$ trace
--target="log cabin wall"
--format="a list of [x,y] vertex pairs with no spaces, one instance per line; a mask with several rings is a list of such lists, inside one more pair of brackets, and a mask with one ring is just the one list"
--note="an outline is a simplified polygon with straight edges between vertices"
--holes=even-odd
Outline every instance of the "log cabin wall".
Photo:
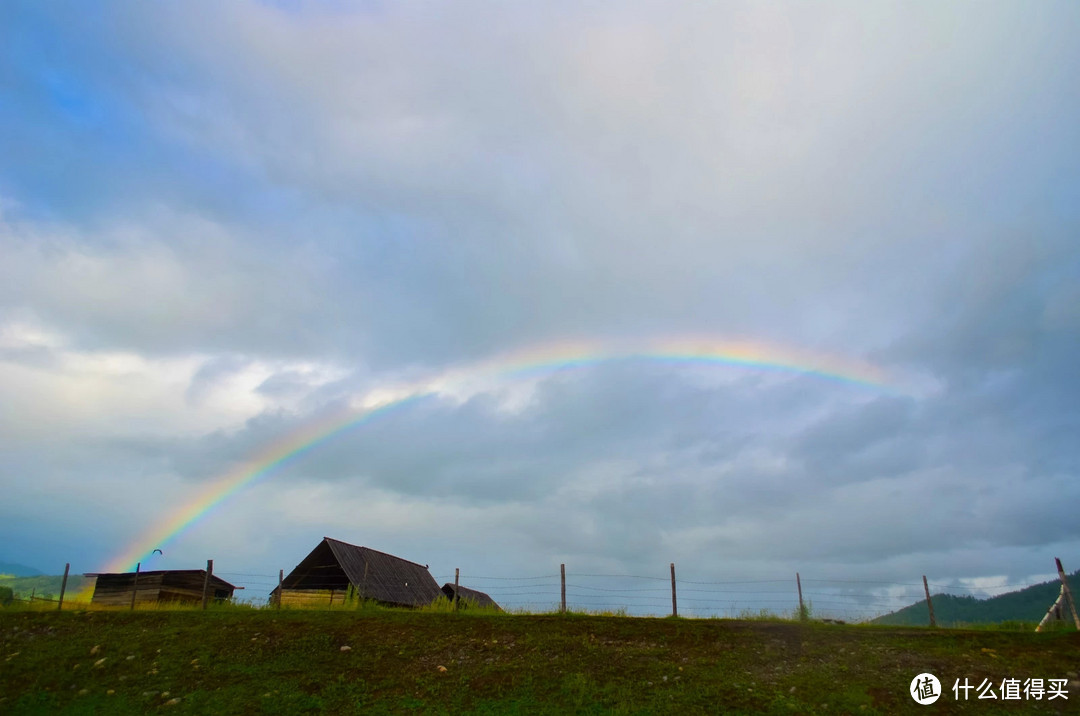
[[348,590],[285,589],[282,594],[282,607],[309,607],[335,605],[342,605],[347,604]]
[[[146,571],[138,574],[136,604],[159,602],[201,602],[206,574],[204,570]],[[95,585],[91,603],[106,606],[130,606],[136,575],[132,573],[95,574]],[[210,594],[213,599],[229,599],[233,594],[234,586],[217,577],[211,577]]]
[[[131,604],[132,591],[134,584],[134,573],[113,575],[98,575],[91,603],[106,606],[127,606]],[[136,604],[158,601],[162,579],[160,574],[140,574],[136,592]]]

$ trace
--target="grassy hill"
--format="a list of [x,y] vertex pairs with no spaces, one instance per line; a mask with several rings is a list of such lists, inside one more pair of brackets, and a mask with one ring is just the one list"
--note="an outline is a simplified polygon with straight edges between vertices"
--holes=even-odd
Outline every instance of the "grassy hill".
[[38,576],[43,573],[36,569],[20,564],[0,561],[0,576],[12,576],[16,577],[31,576]]
[[897,628],[768,621],[700,620],[569,615],[455,614],[381,610],[339,611],[261,610],[226,607],[207,610],[71,611],[0,609],[0,712],[16,714],[61,713],[139,714],[168,706],[169,713],[421,713],[454,714],[678,713],[869,714],[927,713],[908,696],[912,678],[926,670],[938,676],[945,692],[934,708],[936,713],[1061,713],[1080,704],[1080,688],[1055,701],[957,701],[951,690],[953,681],[1034,677],[1064,679],[1076,668],[1080,634]]
[[[949,626],[1014,622],[1038,623],[1059,594],[1060,582],[1056,580],[986,599],[977,599],[973,597],[939,594],[931,596],[937,623],[941,626]],[[911,625],[925,626],[928,622],[928,611],[925,599],[892,613],[874,619],[871,623],[885,625]],[[1080,570],[1067,577],[1073,590],[1080,587]]]
[[[23,577],[16,577],[0,574],[0,587],[10,587],[16,598],[27,599],[31,596],[54,598],[59,595],[62,582],[62,575],[46,575]],[[72,595],[79,591],[85,584],[89,583],[89,579],[81,575],[69,574],[67,588],[67,595]]]

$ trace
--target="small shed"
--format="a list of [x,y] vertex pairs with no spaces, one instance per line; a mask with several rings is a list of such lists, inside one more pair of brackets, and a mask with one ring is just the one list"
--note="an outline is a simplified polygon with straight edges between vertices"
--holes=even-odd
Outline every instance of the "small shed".
[[[473,606],[491,608],[501,611],[499,605],[486,593],[459,585],[457,588],[457,593],[459,597],[461,606]],[[442,588],[442,592],[448,599],[453,600],[455,592],[455,585],[452,583],[446,583]]]
[[[131,604],[132,592],[135,591],[136,603],[159,602],[201,602],[207,574],[205,570],[166,570],[139,572],[85,574],[94,580],[94,589],[91,604],[126,606]],[[211,574],[208,589],[208,596],[215,600],[226,600],[231,598],[237,587]]]
[[[432,604],[442,593],[426,566],[375,550],[326,537],[283,579],[281,601],[283,605],[321,605],[340,604],[352,599],[369,599],[391,606],[416,607]],[[275,601],[279,595],[276,587],[271,594],[271,601]]]

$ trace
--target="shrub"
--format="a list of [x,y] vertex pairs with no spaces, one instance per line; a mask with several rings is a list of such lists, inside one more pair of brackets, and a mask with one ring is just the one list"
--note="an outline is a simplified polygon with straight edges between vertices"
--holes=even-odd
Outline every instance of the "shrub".
[[14,598],[12,587],[0,586],[0,606],[7,606],[11,604]]

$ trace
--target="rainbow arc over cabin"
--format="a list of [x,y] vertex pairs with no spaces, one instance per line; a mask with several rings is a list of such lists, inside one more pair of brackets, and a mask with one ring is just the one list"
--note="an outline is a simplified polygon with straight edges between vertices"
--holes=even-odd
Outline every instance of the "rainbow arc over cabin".
[[379,388],[353,400],[347,410],[311,423],[300,430],[287,434],[201,488],[192,498],[164,516],[109,562],[104,572],[131,571],[139,561],[145,563],[154,549],[165,549],[173,541],[217,507],[242,490],[347,431],[358,428],[415,401],[438,395],[452,396],[488,384],[539,377],[567,370],[615,362],[638,361],[721,367],[809,376],[889,393],[899,392],[884,371],[864,361],[752,341],[725,341],[703,338],[675,338],[633,343],[621,342],[569,341],[544,344],[453,369],[419,381]]

